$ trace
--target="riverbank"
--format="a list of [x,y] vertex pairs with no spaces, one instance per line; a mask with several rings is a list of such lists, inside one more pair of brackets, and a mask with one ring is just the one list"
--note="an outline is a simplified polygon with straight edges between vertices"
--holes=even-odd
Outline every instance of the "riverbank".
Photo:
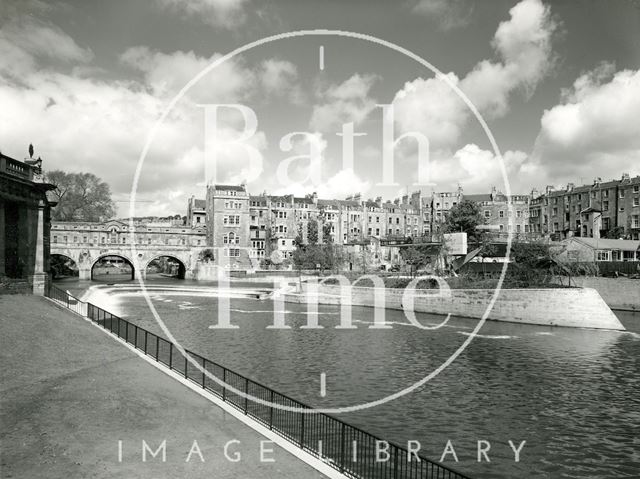
[[[181,384],[142,359],[127,347],[105,336],[103,332],[72,313],[60,309],[45,298],[17,295],[0,297],[0,336],[2,340],[0,355],[3,367],[0,371],[2,466],[2,477],[56,478],[183,477],[200,478],[271,477],[275,478],[326,477],[273,442],[265,445],[274,451],[266,455],[276,462],[260,462],[261,442],[266,438],[205,398]],[[142,462],[142,439],[155,451],[166,438],[166,463],[148,454],[147,462]],[[198,443],[204,462],[195,453],[185,462],[195,439]],[[226,444],[228,456],[242,455],[239,462],[229,461],[224,450]],[[122,440],[122,462],[118,461],[118,443]]]

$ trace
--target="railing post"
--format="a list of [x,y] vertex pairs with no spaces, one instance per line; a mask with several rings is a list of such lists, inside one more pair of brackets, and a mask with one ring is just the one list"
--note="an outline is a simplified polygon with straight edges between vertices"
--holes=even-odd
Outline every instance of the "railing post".
[[202,387],[204,390],[205,386],[206,376],[205,370],[206,372],[206,360],[203,356],[202,367],[203,367],[202,378]]
[[304,450],[304,443],[305,423],[305,418],[306,414],[301,412],[301,425],[300,444],[300,448]]
[[169,368],[172,369],[173,351],[173,345],[172,343],[168,343],[170,344],[169,359]]
[[245,398],[244,413],[247,414],[248,408],[248,386],[249,382],[248,378],[245,378],[245,391],[244,389],[245,394]]
[[344,465],[345,443],[345,426],[346,426],[344,422],[341,422],[341,436],[340,454],[339,471],[342,472],[344,471]]
[[226,368],[223,368],[223,382],[224,384],[222,393],[222,397],[223,401],[226,401]]
[[398,456],[398,448],[396,447],[394,447],[394,479],[397,479],[398,477],[398,469],[399,465]]
[[128,323],[125,319],[125,338],[124,336],[125,342],[128,342],[128,329],[129,331],[128,324]]
[[148,332],[145,328],[144,341],[144,350],[145,356],[147,353],[147,348],[148,336]]
[[273,405],[274,401],[274,391],[272,388],[270,391],[270,401],[271,405],[270,408],[270,412],[269,427],[271,431],[273,428],[273,421],[274,409],[275,409]]
[[184,377],[187,378],[188,378],[188,372],[187,374],[188,368],[188,363],[187,352],[185,349],[185,356],[184,373]]
[[155,357],[156,361],[159,361],[159,336],[156,335],[156,352]]

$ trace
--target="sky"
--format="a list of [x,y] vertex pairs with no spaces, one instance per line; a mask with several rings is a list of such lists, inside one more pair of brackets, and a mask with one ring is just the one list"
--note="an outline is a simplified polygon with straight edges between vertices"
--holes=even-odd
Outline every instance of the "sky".
[[[468,193],[488,192],[493,188],[527,195],[532,189],[618,178],[624,173],[640,174],[640,1],[484,0],[332,0],[311,2],[306,0],[69,0],[65,1],[5,0],[0,6],[0,151],[22,160],[31,142],[45,169],[95,173],[110,185],[121,216],[126,216],[137,167],[135,215],[185,214],[189,196],[204,197],[207,182],[246,182],[250,192],[303,195],[315,191],[323,198],[343,198],[353,193],[391,199],[411,191],[451,191],[460,186]],[[392,43],[435,67],[435,72],[400,51],[365,39],[334,35],[302,35],[258,45],[228,59],[223,56],[254,41],[282,33],[317,29],[354,32]],[[391,151],[393,179],[383,173],[383,157]],[[351,124],[354,130],[353,149],[339,134]],[[495,139],[499,157],[478,117],[485,123]],[[202,71],[201,77],[178,98],[179,92]],[[150,146],[142,164],[139,160],[147,142]],[[255,132],[251,127],[249,114],[255,115]]]

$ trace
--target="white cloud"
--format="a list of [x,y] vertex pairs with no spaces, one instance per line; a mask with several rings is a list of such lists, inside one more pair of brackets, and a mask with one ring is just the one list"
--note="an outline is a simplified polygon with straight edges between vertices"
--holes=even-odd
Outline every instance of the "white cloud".
[[371,189],[371,183],[363,179],[350,168],[339,171],[325,181],[317,185],[312,185],[296,182],[279,188],[274,191],[275,195],[293,194],[297,196],[303,196],[313,192],[317,192],[319,198],[327,199],[344,198],[358,192],[365,194]]
[[[11,57],[0,56],[0,66],[7,68],[6,61],[21,58],[20,82],[4,74],[0,78],[0,126],[3,153],[21,157],[30,141],[35,145],[37,155],[43,158],[45,170],[90,171],[107,181],[118,198],[127,197],[130,191],[137,162],[147,136],[166,105],[168,96],[173,94],[194,74],[219,56],[202,58],[190,52],[158,53],[141,47],[129,50],[123,56],[123,61],[132,63],[142,74],[138,80],[111,79],[107,81],[95,77],[90,51],[79,47],[71,38],[54,26],[35,23],[16,17],[15,24],[33,30],[25,32],[16,27],[2,29],[0,49],[13,52]],[[185,196],[179,192],[191,191],[204,181],[203,134],[203,112],[190,101],[180,103],[160,127],[145,161],[138,187],[138,198],[154,202],[137,204],[139,214],[174,214],[185,210]],[[219,82],[220,90],[196,89],[190,100],[197,100],[207,92],[211,103],[224,98],[225,103],[256,94],[255,74],[241,64],[230,62],[209,81]],[[223,174],[232,175],[231,167],[242,169],[240,162],[221,166]],[[254,145],[259,148],[265,147],[264,133],[257,132]],[[46,51],[42,39],[61,42]],[[127,214],[128,203],[119,203],[119,215]]]
[[174,12],[180,13],[187,17],[195,18],[205,23],[216,27],[233,28],[244,22],[246,18],[244,8],[249,0],[157,0],[157,3],[162,7]]
[[376,100],[370,97],[369,93],[377,78],[373,75],[361,75],[357,73],[339,85],[332,85],[320,94],[322,104],[314,106],[310,124],[311,129],[324,132],[334,129],[341,132],[341,125],[345,123],[361,123],[371,111],[375,108]]
[[466,0],[420,0],[412,6],[412,11],[416,13],[432,19],[437,25],[439,29],[446,31],[466,26],[470,23],[472,7]]
[[506,191],[506,183],[510,184],[512,194],[518,194],[528,193],[531,187],[531,176],[540,174],[539,169],[529,161],[528,155],[521,151],[506,151],[502,155],[506,176],[506,181],[500,162],[496,157],[493,151],[483,149],[471,142],[459,149],[451,155],[441,155],[435,158],[432,164],[432,178],[438,189],[454,188],[459,183],[467,193],[481,193],[490,191],[492,185],[502,191]]
[[[522,90],[529,95],[548,72],[554,60],[550,43],[557,24],[552,20],[550,10],[539,0],[522,0],[510,10],[510,19],[499,24],[492,43],[500,61],[482,60],[466,76],[459,80],[455,74],[449,73],[447,77],[464,92],[484,116],[503,117],[508,111],[510,98],[514,91]],[[449,147],[456,143],[470,116],[470,112],[464,103],[444,81],[436,78],[426,79],[419,78],[406,84],[396,95],[393,102],[396,107],[396,120],[402,129],[422,132],[427,135],[434,147]]]
[[[151,50],[143,46],[131,47],[123,53],[120,58],[123,63],[143,73],[144,81],[154,95],[167,96],[172,96],[176,94],[199,73],[223,55],[217,53],[208,58],[197,56],[193,51],[187,52],[178,51],[168,54]],[[219,65],[197,82],[189,91],[188,96],[194,101],[205,100],[209,103],[214,103],[219,100],[228,103],[236,102],[245,97],[255,87],[255,74],[235,59],[230,59]]]
[[[432,147],[452,144],[457,141],[468,115],[465,104],[450,88],[444,81],[434,78],[425,79],[419,78],[405,84],[403,88],[396,95],[393,101],[395,122],[402,132],[417,131],[426,135],[429,139]],[[448,77],[454,84],[458,84],[458,78],[452,73],[448,73]]]
[[288,97],[292,103],[299,104],[303,102],[304,95],[298,83],[298,76],[297,67],[292,63],[288,61],[277,59],[267,59],[262,62],[258,73],[262,87],[265,93],[274,97]]
[[579,176],[588,178],[602,176],[603,171],[611,171],[637,173],[640,166],[640,76],[640,70],[624,70],[616,72],[614,65],[605,63],[577,78],[572,88],[563,92],[561,103],[545,111],[541,119],[541,129],[537,138],[533,154],[535,161],[544,165],[556,174],[575,181],[575,177],[571,175],[579,163]]

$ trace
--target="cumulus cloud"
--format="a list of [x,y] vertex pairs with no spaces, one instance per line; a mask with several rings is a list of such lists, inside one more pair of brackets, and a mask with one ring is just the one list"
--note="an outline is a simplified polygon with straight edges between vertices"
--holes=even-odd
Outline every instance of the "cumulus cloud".
[[[128,199],[137,162],[147,136],[167,104],[167,98],[174,95],[191,77],[219,56],[201,57],[191,52],[158,53],[143,47],[128,49],[120,60],[140,73],[138,78],[103,80],[101,75],[92,75],[95,71],[90,50],[83,48],[56,26],[25,17],[16,17],[1,28],[0,40],[0,99],[0,126],[3,153],[20,157],[32,141],[47,170],[90,171],[107,181],[118,199]],[[228,62],[199,89],[200,83],[186,101],[179,103],[159,128],[146,158],[138,186],[138,198],[151,202],[137,204],[137,214],[166,214],[184,211],[187,195],[205,180],[205,161],[203,149],[203,112],[193,102],[206,98],[211,102],[240,100],[252,95],[264,95],[258,88],[258,73],[238,62]],[[221,166],[222,173],[233,179],[243,174],[241,162]],[[256,132],[253,145],[263,150],[267,144],[263,132]],[[6,71],[17,73],[15,59],[20,59],[19,79],[9,76]],[[120,215],[127,214],[128,204],[120,203]],[[225,127],[231,129],[237,125],[231,117]],[[221,88],[211,89],[211,81]]]
[[[504,116],[508,112],[510,96],[518,89],[529,95],[547,74],[553,62],[554,57],[551,46],[552,36],[557,27],[551,16],[550,9],[539,0],[522,0],[510,10],[510,18],[499,25],[493,38],[492,45],[498,57],[498,61],[482,60],[464,77],[460,79],[452,72],[446,76],[467,95],[481,113],[493,118]],[[405,84],[394,99],[396,122],[401,129],[423,132],[429,137],[434,147],[446,147],[456,143],[470,116],[470,111],[452,89],[440,78],[423,79],[419,78]]]
[[441,31],[446,31],[466,26],[470,22],[472,10],[472,6],[465,0],[420,0],[411,7],[413,12],[424,16],[433,20]]
[[640,151],[640,70],[623,70],[616,72],[614,64],[604,63],[578,77],[570,89],[563,91],[560,103],[545,111],[541,119],[541,128],[535,144],[533,155],[535,161],[544,165],[555,174],[567,177],[580,163],[580,176],[602,176],[602,170],[615,171],[638,172]]
[[496,157],[493,151],[483,149],[474,143],[468,143],[451,154],[441,152],[433,157],[430,165],[431,179],[439,189],[453,189],[459,183],[467,193],[476,193],[489,192],[492,185],[505,192],[507,182],[513,194],[528,193],[531,187],[530,181],[532,176],[540,176],[541,172],[540,168],[529,161],[529,156],[524,152],[519,150],[503,152],[502,156],[506,181],[500,162]]
[[369,93],[377,78],[375,75],[362,75],[357,73],[339,85],[333,85],[319,93],[322,103],[314,106],[310,123],[311,129],[324,132],[337,128],[340,132],[342,124],[352,122],[356,124],[362,122],[375,107],[377,101],[370,97]]
[[288,61],[273,58],[265,60],[261,64],[258,75],[263,89],[266,94],[275,97],[288,97],[292,103],[299,104],[303,102],[304,96],[301,88],[298,82],[298,76],[297,67],[292,63]]
[[[186,52],[180,51],[173,52],[168,54],[152,50],[144,46],[138,46],[127,49],[120,58],[123,63],[142,73],[145,85],[149,87],[154,95],[161,96],[172,96],[176,94],[199,73],[215,61],[221,58],[221,54],[216,53],[207,58],[196,55],[193,51]],[[241,62],[235,59],[230,59],[217,66],[203,77],[189,91],[188,96],[194,101],[200,101],[232,103],[237,102],[244,98],[254,89],[256,81],[255,73],[250,69],[243,66]]]
[[170,11],[179,13],[189,18],[195,18],[211,26],[227,28],[231,29],[243,23],[246,18],[244,7],[250,1],[244,0],[156,0],[160,7],[164,8]]

